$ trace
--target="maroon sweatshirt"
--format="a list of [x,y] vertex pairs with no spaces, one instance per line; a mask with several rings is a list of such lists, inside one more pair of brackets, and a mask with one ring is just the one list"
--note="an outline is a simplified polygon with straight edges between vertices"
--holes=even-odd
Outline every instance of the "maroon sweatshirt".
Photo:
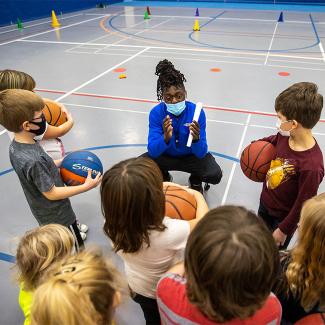
[[285,234],[290,235],[294,232],[298,223],[303,202],[317,194],[318,188],[324,176],[324,171],[323,156],[317,141],[314,147],[305,151],[295,151],[290,148],[289,143],[289,137],[283,136],[279,134],[260,139],[271,143],[276,147],[276,159],[271,163],[271,167],[263,184],[263,189],[261,195],[261,200],[270,215],[276,218],[279,222],[279,228]]

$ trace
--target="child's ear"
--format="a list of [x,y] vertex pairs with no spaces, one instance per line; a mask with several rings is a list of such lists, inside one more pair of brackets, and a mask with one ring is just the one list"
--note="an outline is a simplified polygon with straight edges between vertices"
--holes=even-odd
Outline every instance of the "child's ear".
[[292,129],[296,129],[298,127],[299,123],[295,120],[293,120],[292,123]]
[[118,291],[116,291],[114,295],[112,308],[116,308],[121,302],[121,293]]
[[24,121],[21,127],[23,129],[21,130],[30,131],[29,121],[25,121],[25,123]]

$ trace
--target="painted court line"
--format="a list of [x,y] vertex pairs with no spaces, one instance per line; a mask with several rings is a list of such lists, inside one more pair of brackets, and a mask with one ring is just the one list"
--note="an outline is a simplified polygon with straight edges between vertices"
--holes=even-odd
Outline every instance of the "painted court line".
[[[25,37],[12,40],[7,42],[1,43],[0,42],[0,46],[5,45],[16,42],[21,41],[25,41],[29,38],[45,34],[52,32],[56,30],[55,28],[51,28],[51,29],[46,31],[30,35]],[[100,18],[107,16],[108,15],[103,15],[98,17],[86,20],[76,23],[61,27],[57,30],[62,30],[68,28],[82,24],[90,21],[97,20]]]
[[[180,51],[199,52],[203,52],[231,54],[235,54],[255,56],[259,57],[260,56],[265,57],[265,53],[252,52],[237,50],[239,51],[223,50],[214,49],[192,48],[187,48],[155,46],[150,46],[151,50],[171,50]],[[42,43],[47,44],[70,45],[87,45],[87,42],[75,42],[57,41],[35,40],[18,39],[15,41],[19,42]],[[319,57],[313,57],[290,55],[277,53],[273,53],[268,56],[276,57],[293,58],[311,60],[318,60],[323,61],[323,58]],[[138,45],[116,44],[116,45],[109,43],[92,43],[92,45],[105,47],[110,46],[114,47],[137,48],[145,48],[148,46],[142,45]]]
[[[134,36],[141,34],[151,30],[168,22],[172,20],[172,18],[164,20],[164,21],[150,27],[151,28],[146,28],[142,30],[141,30],[134,34]],[[122,39],[117,41],[113,43],[112,42],[112,46],[120,43],[127,40],[132,38],[133,36],[129,36],[126,38],[122,38]],[[94,54],[98,54],[97,50]],[[101,54],[103,53],[98,53]]]
[[267,63],[271,48],[272,48],[272,46],[274,39],[278,26],[279,22],[277,22],[275,26],[272,38],[270,44],[269,49],[268,49],[264,64],[265,66],[266,64]]
[[[277,16],[273,19],[262,19],[248,18],[228,17],[223,17],[219,19],[221,20],[240,21],[262,22],[264,23],[267,22],[276,22],[277,20]],[[156,15],[156,14],[151,17],[168,18],[177,18],[182,19],[180,18],[189,19],[193,19],[193,16],[173,15]],[[285,20],[286,23],[305,24],[310,24],[310,21],[305,21],[289,20]],[[121,17],[143,17],[143,15],[137,14],[122,14]],[[200,16],[199,19],[209,19],[213,18],[213,16]],[[96,16],[101,14],[89,13],[88,13],[84,15]],[[318,24],[325,24],[325,22],[318,22]]]
[[[228,180],[223,197],[221,203],[221,205],[224,205],[226,202],[234,174],[237,164],[237,162],[234,162],[232,166],[232,167]],[[247,117],[247,118],[240,142],[238,147],[237,152],[235,157],[238,158],[239,158],[240,154],[241,154],[242,148],[244,141],[248,128],[250,120],[252,115],[250,113]]]
[[[140,98],[132,97],[125,97],[109,95],[79,92],[75,92],[70,95],[76,96],[87,97],[107,99],[118,100],[146,103],[154,104],[158,104],[158,100]],[[204,103],[204,108],[208,110],[225,111],[230,112],[247,114],[265,116],[270,116],[274,117],[277,114],[255,110],[242,109],[238,108],[234,108],[218,106],[206,105]],[[35,90],[39,92],[51,93],[56,94],[64,94],[67,92],[60,90],[55,90],[36,88]],[[323,118],[318,122],[324,123],[325,121]]]
[[[25,25],[24,23],[23,28],[25,29],[41,25],[51,23],[52,21],[53,20],[48,20],[46,21],[34,24],[29,25]],[[62,20],[63,20],[79,16],[84,15],[82,14],[78,14],[74,15],[66,17],[59,17],[60,22]],[[0,34],[8,33],[11,32],[19,30],[16,28],[14,29],[8,30],[0,32]]]
[[[128,109],[122,109],[110,107],[97,106],[89,105],[77,104],[61,102],[63,105],[68,106],[72,106],[86,108],[96,109],[112,111],[124,112],[134,114],[140,114],[149,115],[150,112],[148,111],[143,111]],[[246,124],[242,123],[229,121],[220,120],[208,119],[205,121],[215,123],[226,124],[243,126]],[[262,127],[264,126],[260,126],[258,127]]]
[[291,66],[285,65],[279,65],[271,64],[267,64],[267,66],[272,67],[279,67],[284,68],[299,69],[306,70],[321,71],[325,71],[325,69],[314,68],[306,67]]
[[[95,109],[111,111],[124,112],[128,113],[135,114],[149,115],[150,111],[143,111],[128,109],[122,109],[118,108],[108,107],[89,105],[77,104],[61,102],[63,105],[67,106],[71,106],[78,107]],[[207,119],[206,121],[211,123],[228,124],[230,125],[245,126],[245,123],[235,122],[231,121],[219,120],[211,119]],[[275,129],[277,128],[268,126],[253,124],[248,125],[251,127],[259,128],[277,130]],[[325,136],[325,133],[321,133],[313,132],[314,135],[318,135]]]
[[89,84],[98,79],[117,68],[125,63],[130,61],[136,57],[140,55],[149,49],[151,47],[148,47],[142,50],[125,60],[124,60],[121,62],[106,70],[100,74],[91,79],[77,87],[66,93],[55,100],[57,102],[58,102],[74,93],[75,92]]
[[319,44],[320,51],[322,55],[323,60],[325,63],[325,55],[323,46],[321,42]]

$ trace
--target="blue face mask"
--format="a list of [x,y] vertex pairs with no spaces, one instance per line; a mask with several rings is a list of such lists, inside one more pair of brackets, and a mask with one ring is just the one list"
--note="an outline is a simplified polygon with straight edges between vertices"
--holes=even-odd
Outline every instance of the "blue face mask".
[[167,111],[172,114],[176,116],[178,116],[185,110],[186,106],[185,100],[180,102],[179,102],[175,104],[171,104],[165,103],[167,107]]

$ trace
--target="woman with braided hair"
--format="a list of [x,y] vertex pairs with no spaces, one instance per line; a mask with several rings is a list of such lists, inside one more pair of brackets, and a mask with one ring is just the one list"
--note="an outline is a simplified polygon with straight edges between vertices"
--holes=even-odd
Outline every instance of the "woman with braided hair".
[[[160,103],[151,110],[149,120],[148,153],[144,154],[155,160],[163,173],[164,181],[171,181],[171,176],[168,171],[175,170],[190,173],[189,183],[191,188],[203,192],[202,186],[202,182],[214,184],[218,184],[222,177],[222,171],[212,155],[208,151],[208,147],[206,137],[206,118],[203,109],[201,112],[197,122],[193,118],[196,105],[186,100],[187,93],[183,83],[187,81],[183,74],[175,68],[171,62],[165,59],[159,62],[156,68],[156,75],[158,76],[157,87],[157,97]],[[186,146],[190,132],[194,138],[191,147]]]

